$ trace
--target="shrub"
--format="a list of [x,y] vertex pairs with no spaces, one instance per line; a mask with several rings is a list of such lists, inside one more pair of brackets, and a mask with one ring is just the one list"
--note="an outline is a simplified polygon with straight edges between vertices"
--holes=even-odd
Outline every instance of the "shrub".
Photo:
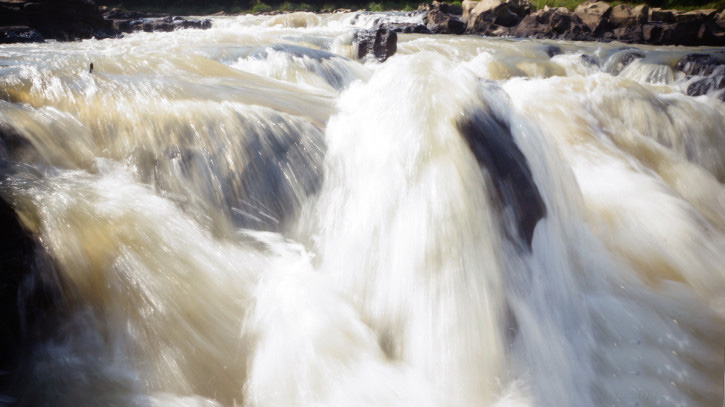
[[376,12],[380,12],[384,11],[384,9],[382,3],[380,3],[370,2],[367,8],[371,11]]
[[259,2],[254,5],[252,9],[253,13],[257,13],[268,12],[274,9],[269,5],[262,2]]

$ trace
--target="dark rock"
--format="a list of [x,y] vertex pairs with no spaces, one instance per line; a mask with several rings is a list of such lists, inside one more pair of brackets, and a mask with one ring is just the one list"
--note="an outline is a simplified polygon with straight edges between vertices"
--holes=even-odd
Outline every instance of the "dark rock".
[[614,75],[619,74],[623,69],[634,61],[645,57],[644,51],[634,48],[628,48],[614,54],[605,61],[605,70]]
[[557,55],[563,54],[563,52],[561,48],[557,46],[549,44],[545,46],[544,50],[546,53],[550,58]]
[[598,65],[596,58],[586,54],[582,54],[581,56],[581,60],[586,63],[590,65]]
[[105,38],[112,37],[117,34],[111,22],[104,19],[99,10],[91,0],[67,0],[62,2],[50,0],[37,0],[31,1],[19,0],[14,2],[0,1],[0,25],[5,27],[16,26],[24,26],[35,31],[37,35],[28,30],[23,31],[20,35],[12,35],[18,32],[11,32],[11,35],[5,35],[5,41],[17,40],[19,42],[38,41],[41,35],[44,39],[54,39],[62,41],[92,38]]
[[720,66],[724,64],[723,60],[715,58],[714,55],[693,53],[694,54],[687,54],[679,60],[675,66],[675,69],[684,73],[688,76],[709,76]]
[[688,95],[693,96],[697,96],[704,95],[710,92],[710,91],[723,89],[725,86],[725,73],[711,77],[703,78],[695,81],[689,84],[686,91]]
[[382,62],[397,52],[397,34],[393,31],[381,28],[378,29],[357,31],[353,37],[353,44],[357,50],[356,54],[358,59],[361,59],[368,55],[373,55],[378,61]]
[[546,207],[532,176],[527,160],[514,141],[509,120],[490,109],[469,112],[458,124],[461,133],[467,142],[478,162],[488,173],[495,190],[490,192],[492,200],[504,214],[501,218],[511,220],[515,230],[510,229],[504,221],[503,230],[513,241],[523,241],[530,251],[535,225],[546,213]]
[[44,37],[38,31],[26,26],[11,26],[9,27],[0,27],[0,44],[9,43],[35,43],[44,42]]
[[29,259],[32,259],[33,247],[33,241],[23,228],[12,206],[4,199],[0,197],[0,329],[3,333],[0,337],[0,371],[12,371],[17,363],[17,349],[19,348],[21,339],[20,318],[18,306],[19,301],[18,294],[21,282],[27,273]]
[[426,26],[421,24],[405,23],[398,23],[388,22],[379,25],[378,28],[386,29],[398,33],[411,33],[430,34],[431,32]]

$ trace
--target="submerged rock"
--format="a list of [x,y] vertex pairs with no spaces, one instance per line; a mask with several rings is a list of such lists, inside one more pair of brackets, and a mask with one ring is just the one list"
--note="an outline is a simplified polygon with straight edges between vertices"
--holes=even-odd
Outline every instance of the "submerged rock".
[[358,59],[362,59],[368,55],[374,56],[378,61],[383,62],[391,56],[397,51],[397,34],[393,31],[382,28],[357,31],[353,37],[353,44],[357,50],[356,55]]
[[514,141],[509,120],[488,109],[469,112],[458,124],[460,131],[480,165],[488,172],[495,192],[491,198],[503,213],[501,219],[510,219],[516,230],[510,230],[504,223],[503,228],[510,238],[522,240],[530,250],[534,229],[539,220],[546,215],[546,207],[533,178],[527,159]]
[[[711,55],[694,53],[686,55],[679,60],[675,66],[675,69],[684,73],[690,81],[686,89],[686,93],[691,96],[700,96],[725,88],[725,55],[721,54]],[[725,101],[725,92],[720,92],[719,98]]]
[[686,55],[679,60],[675,66],[675,69],[680,71],[689,76],[707,76],[712,74],[716,68],[725,64],[725,61],[718,59],[712,55],[708,54],[691,53]]

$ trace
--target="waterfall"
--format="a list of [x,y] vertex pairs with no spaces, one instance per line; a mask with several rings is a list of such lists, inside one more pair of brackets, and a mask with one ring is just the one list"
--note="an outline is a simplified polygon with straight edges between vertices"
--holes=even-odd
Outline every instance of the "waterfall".
[[691,79],[674,67],[687,52],[715,53],[716,49],[519,40],[465,36],[399,34],[397,53],[385,62],[354,60],[353,33],[381,22],[420,23],[417,14],[294,13],[275,16],[216,17],[210,30],[131,34],[122,39],[0,46],[0,217],[4,222],[0,317],[8,333],[0,344],[0,405],[15,406],[527,406],[708,406],[720,402],[725,331],[725,105],[717,88],[696,97],[686,95]]

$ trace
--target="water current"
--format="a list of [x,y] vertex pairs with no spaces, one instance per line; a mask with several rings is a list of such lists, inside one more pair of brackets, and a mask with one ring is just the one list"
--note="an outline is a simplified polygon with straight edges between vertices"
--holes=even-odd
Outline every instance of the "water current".
[[382,19],[416,23],[421,16],[295,13],[275,16],[215,17],[212,29],[133,34],[114,40],[0,46],[0,191],[38,247],[17,294],[18,340],[11,369],[5,372],[0,404],[11,406],[446,406],[546,407],[627,406],[716,406],[722,400],[725,317],[725,106],[716,91],[693,98],[685,93],[690,79],[672,68],[684,54],[718,49],[523,40],[469,36],[399,34],[397,53],[385,62],[354,59],[353,33]]

